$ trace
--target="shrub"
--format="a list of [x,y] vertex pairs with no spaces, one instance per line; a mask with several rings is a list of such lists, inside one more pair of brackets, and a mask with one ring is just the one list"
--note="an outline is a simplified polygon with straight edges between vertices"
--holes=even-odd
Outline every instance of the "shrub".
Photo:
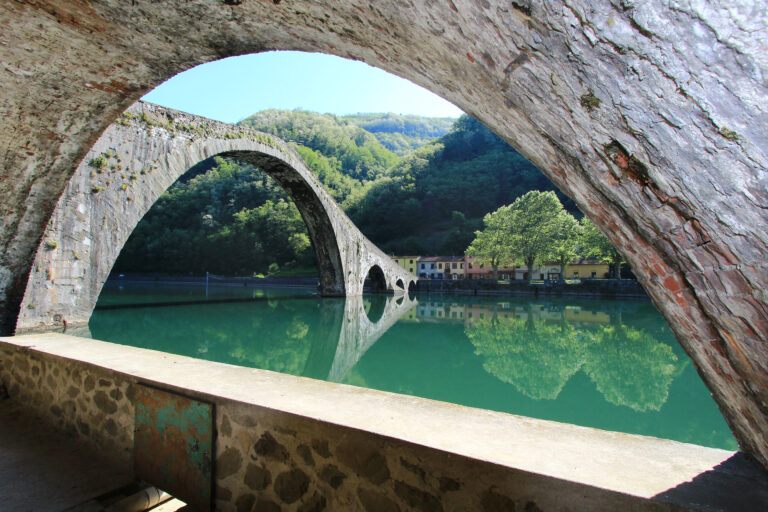
[[99,155],[91,160],[89,164],[99,173],[102,173],[108,164],[108,159],[103,155]]

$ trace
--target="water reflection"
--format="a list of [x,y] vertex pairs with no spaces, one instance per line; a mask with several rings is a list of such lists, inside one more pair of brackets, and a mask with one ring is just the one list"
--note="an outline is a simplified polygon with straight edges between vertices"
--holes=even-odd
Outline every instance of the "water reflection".
[[[638,411],[659,410],[666,401],[672,381],[682,370],[687,361],[679,358],[668,344],[659,341],[649,331],[621,323],[626,306],[598,310],[553,303],[437,299],[429,298],[420,302],[413,296],[372,296],[321,300],[309,294],[295,296],[258,290],[248,296],[232,298],[224,303],[203,302],[176,297],[173,301],[154,299],[142,321],[144,330],[152,333],[152,348],[247,366],[338,382],[344,381],[366,352],[398,321],[461,324],[485,371],[534,400],[556,400],[571,377],[582,370],[608,402]],[[91,323],[95,336],[120,342],[120,333],[132,331],[121,322],[134,322],[133,311],[147,304],[139,302],[109,305],[111,314],[107,323],[99,310]],[[259,300],[263,302],[260,313],[244,312]],[[227,316],[212,309],[215,305],[227,307]]]
[[228,363],[448,401],[483,408],[607,429],[652,435],[725,448],[736,446],[711,397],[659,314],[649,302],[616,302],[556,299],[533,302],[529,299],[449,296],[382,296],[322,299],[308,291],[275,289],[233,289],[213,292],[206,302],[197,291],[151,287],[107,290],[98,303],[111,309],[96,309],[89,326],[94,338]]
[[644,330],[628,326],[607,314],[589,315],[587,321],[570,322],[568,318],[584,318],[584,311],[570,311],[566,308],[536,308],[531,304],[506,311],[501,315],[487,307],[479,313],[483,316],[467,320],[466,334],[475,347],[475,353],[484,357],[484,369],[501,380],[511,384],[528,397],[535,399],[556,399],[565,385],[577,371],[583,370],[608,402],[640,411],[659,410],[669,397],[669,388],[675,375],[679,375],[685,365],[667,344],[660,342]]
[[185,290],[155,294],[152,287],[133,291],[133,296],[120,287],[108,289],[105,300],[99,303],[87,330],[81,329],[71,334],[101,339],[217,361],[337,382],[342,381],[365,353],[386,331],[418,304],[413,297],[379,295],[322,299],[310,294],[289,295],[277,290],[228,290],[207,300],[199,298]]

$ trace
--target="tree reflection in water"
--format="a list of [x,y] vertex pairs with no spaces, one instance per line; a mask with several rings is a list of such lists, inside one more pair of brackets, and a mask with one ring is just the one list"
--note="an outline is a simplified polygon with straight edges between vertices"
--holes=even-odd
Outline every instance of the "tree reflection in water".
[[669,345],[659,341],[645,331],[619,323],[576,328],[566,320],[564,308],[559,322],[553,322],[551,317],[536,319],[532,309],[529,305],[523,318],[511,317],[503,318],[491,311],[483,318],[468,322],[465,332],[475,348],[475,353],[484,358],[483,368],[497,378],[514,386],[522,393],[533,399],[556,399],[569,379],[582,368],[606,400],[612,404],[626,406],[636,411],[659,410],[667,400],[671,383],[684,367]]
[[584,344],[576,335],[577,331],[568,325],[553,325],[540,320],[535,320],[529,308],[527,318],[501,318],[495,315],[473,322],[466,330],[466,334],[475,347],[475,353],[485,358],[483,365],[484,369],[501,380],[511,384],[528,397],[536,399],[555,399],[568,381],[581,367],[584,361]]

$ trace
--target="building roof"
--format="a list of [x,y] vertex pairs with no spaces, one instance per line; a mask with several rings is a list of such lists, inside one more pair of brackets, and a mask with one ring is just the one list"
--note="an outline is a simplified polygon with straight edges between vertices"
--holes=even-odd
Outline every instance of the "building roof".
[[591,258],[574,258],[569,264],[573,265],[582,264],[587,265],[608,264],[596,258],[589,257]]
[[427,257],[420,257],[418,262],[464,262],[464,256],[429,256]]

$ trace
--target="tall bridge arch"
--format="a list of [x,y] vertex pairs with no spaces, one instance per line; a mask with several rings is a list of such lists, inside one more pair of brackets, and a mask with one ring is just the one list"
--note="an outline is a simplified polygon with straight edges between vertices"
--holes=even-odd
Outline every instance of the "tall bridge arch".
[[743,448],[768,466],[768,133],[766,126],[768,17],[764,1],[694,2],[592,0],[558,1],[448,0],[444,2],[398,0],[330,2],[193,0],[171,5],[138,1],[125,5],[103,0],[84,3],[55,0],[43,2],[6,2],[0,9],[3,30],[0,117],[0,331],[14,332],[34,257],[58,200],[93,141],[129,106],[145,93],[180,71],[219,58],[278,49],[322,52],[363,61],[414,81],[453,102],[512,144],[569,195],[621,251],[695,363]]
[[358,230],[299,156],[284,142],[272,136],[138,101],[106,130],[83,160],[59,201],[38,249],[18,319],[17,332],[21,332],[84,324],[88,321],[100,292],[120,251],[135,227],[161,194],[193,165],[212,156],[230,157],[258,167],[278,182],[294,201],[307,227],[315,252],[320,275],[319,291],[322,296],[360,296],[370,267],[380,268],[383,291],[403,293],[405,288],[396,284],[418,280],[381,251]]

